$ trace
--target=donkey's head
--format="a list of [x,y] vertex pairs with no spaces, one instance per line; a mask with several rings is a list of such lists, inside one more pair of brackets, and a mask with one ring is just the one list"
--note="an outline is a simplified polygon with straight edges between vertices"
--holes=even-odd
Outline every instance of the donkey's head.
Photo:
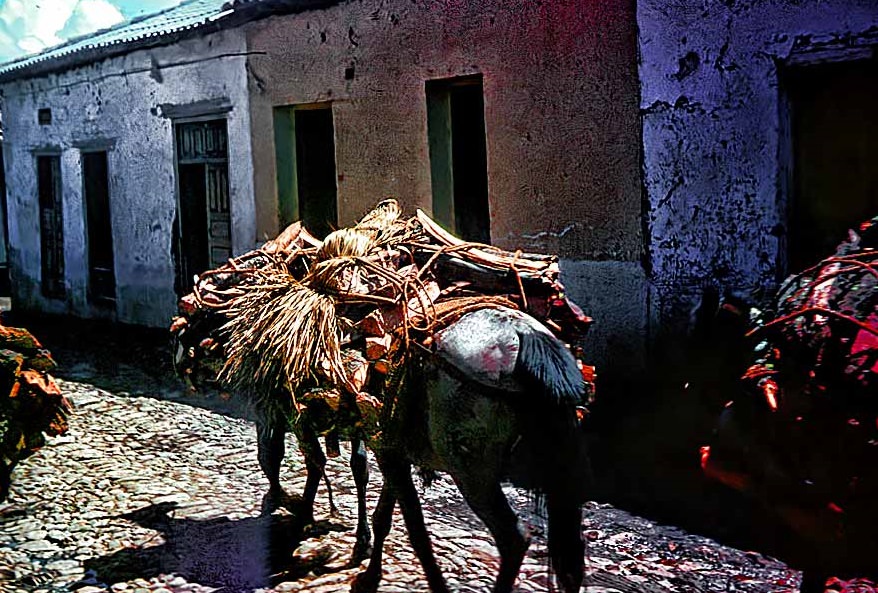
[[582,309],[565,294],[563,287],[556,283],[554,292],[544,299],[533,299],[528,301],[528,312],[553,330],[556,335],[564,341],[571,344],[578,343],[584,338],[593,322],[592,318],[585,314]]

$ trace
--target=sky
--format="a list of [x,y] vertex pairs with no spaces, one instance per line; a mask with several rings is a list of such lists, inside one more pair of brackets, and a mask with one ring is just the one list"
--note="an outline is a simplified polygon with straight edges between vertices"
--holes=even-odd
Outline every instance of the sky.
[[140,15],[152,13],[179,4],[181,0],[0,0],[0,63],[8,62],[58,44],[70,38],[79,36],[108,27]]

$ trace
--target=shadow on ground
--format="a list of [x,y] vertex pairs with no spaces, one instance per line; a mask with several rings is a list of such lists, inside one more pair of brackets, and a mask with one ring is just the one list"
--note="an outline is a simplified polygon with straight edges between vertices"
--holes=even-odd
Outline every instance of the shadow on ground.
[[14,312],[3,312],[3,325],[26,327],[51,353],[58,365],[52,374],[59,379],[85,382],[118,395],[137,397],[149,397],[173,401],[210,410],[232,417],[254,420],[253,412],[241,398],[235,398],[216,390],[204,390],[197,393],[190,392],[174,373],[171,335],[167,329],[127,325],[103,320],[85,319],[46,314],[32,315]]
[[190,582],[197,582],[225,593],[233,593],[274,586],[281,582],[297,580],[312,572],[329,572],[328,562],[336,556],[328,548],[317,548],[306,554],[293,554],[304,539],[347,528],[327,521],[308,526],[293,514],[264,513],[260,516],[235,520],[224,517],[201,520],[176,517],[177,509],[176,502],[156,504],[118,516],[160,533],[162,543],[124,549],[113,554],[85,560],[84,567],[93,580],[109,584],[141,578],[148,579],[164,574],[175,574]]
[[[761,508],[735,492],[705,481],[699,469],[698,450],[708,437],[717,413],[702,402],[687,400],[681,387],[685,379],[672,373],[673,378],[656,379],[636,388],[616,388],[603,382],[593,416],[594,446],[592,454],[598,484],[594,498],[664,523],[673,524],[743,549],[757,549],[797,564],[802,552],[789,549],[789,535]],[[224,398],[218,393],[190,394],[174,374],[170,334],[167,329],[137,327],[97,320],[4,312],[3,324],[27,327],[52,353],[59,366],[53,374],[61,379],[84,381],[117,394],[171,400],[234,417],[253,419],[242,398]],[[278,562],[289,557],[302,538],[302,526],[288,518],[266,517],[236,521],[222,520],[200,521],[158,516],[153,519],[165,535],[165,544],[141,550],[125,550],[111,556],[89,560],[88,566],[110,583],[125,580],[131,575],[143,576],[145,566],[151,575],[174,572],[189,579],[232,591],[265,587],[264,579],[289,569],[291,575],[304,568]],[[680,375],[687,368],[676,360],[666,365]],[[247,565],[236,564],[238,558],[249,558]]]
[[649,381],[629,393],[620,393],[605,389],[593,412],[596,436],[591,453],[597,479],[597,499],[656,522],[676,526],[690,533],[709,537],[724,545],[743,550],[752,550],[776,558],[797,569],[811,565],[818,552],[811,543],[797,536],[776,511],[759,500],[708,479],[700,467],[700,448],[713,440],[713,430],[726,401],[711,399],[713,392],[699,389],[695,381],[713,378],[711,365],[694,355],[660,365]]
[[27,327],[50,351],[58,364],[55,374],[62,378],[76,379],[76,375],[89,374],[102,380],[100,387],[114,390],[139,381],[143,387],[181,387],[173,373],[170,333],[165,329],[125,325],[102,320],[90,320],[46,314],[32,315],[13,311],[3,313],[3,325]]

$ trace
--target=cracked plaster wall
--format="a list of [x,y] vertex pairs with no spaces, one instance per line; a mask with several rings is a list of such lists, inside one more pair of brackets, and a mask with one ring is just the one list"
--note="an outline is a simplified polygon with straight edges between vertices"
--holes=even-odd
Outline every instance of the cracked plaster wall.
[[[424,82],[430,80],[481,73],[484,86],[490,215],[492,242],[504,248],[559,253],[563,259],[562,277],[573,295],[598,322],[589,344],[596,361],[623,360],[639,365],[645,336],[645,278],[640,263],[642,251],[638,93],[634,4],[633,0],[479,1],[388,0],[379,2],[348,2],[327,9],[271,18],[247,25],[255,171],[258,231],[270,237],[278,230],[272,107],[332,101],[335,130],[339,223],[352,223],[380,198],[397,196],[410,212],[415,206],[431,211],[431,186]],[[624,359],[632,349],[638,355]]]
[[798,59],[821,59],[821,48],[834,48],[835,59],[853,56],[852,47],[874,38],[878,27],[878,4],[873,0],[770,1],[732,0],[714,2],[638,0],[644,185],[648,207],[648,254],[661,317],[666,324],[680,317],[705,285],[748,291],[772,289],[785,272],[783,245],[786,221],[784,186],[786,141],[780,114],[779,65]]
[[[176,187],[173,124],[162,112],[162,104],[182,105],[213,99],[227,100],[233,107],[227,115],[229,140],[229,176],[234,250],[237,254],[252,247],[255,240],[247,94],[244,60],[245,43],[241,31],[230,31],[154,49],[138,51],[60,73],[2,84],[4,127],[4,154],[8,188],[10,259],[14,308],[85,316],[109,316],[123,322],[164,327],[176,310],[171,242],[176,205]],[[116,312],[91,305],[87,297],[88,272],[85,221],[83,205],[80,144],[109,143],[108,160],[109,187],[117,292]],[[61,153],[66,300],[46,299],[41,293],[41,257],[35,150],[48,148]],[[38,125],[37,110],[51,108],[52,125]]]

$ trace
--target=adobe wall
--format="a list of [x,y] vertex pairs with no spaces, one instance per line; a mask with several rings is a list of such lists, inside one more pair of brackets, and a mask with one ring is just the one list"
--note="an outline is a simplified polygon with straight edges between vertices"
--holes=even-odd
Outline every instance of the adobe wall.
[[542,2],[497,0],[467,1],[392,0],[385,2],[350,2],[323,10],[271,18],[246,25],[248,41],[258,233],[272,236],[277,230],[276,178],[271,109],[276,106],[333,101],[340,224],[349,224],[385,196],[397,196],[408,209],[432,209],[424,81],[475,74],[483,74],[488,160],[488,179],[492,242],[504,248],[560,253],[570,292],[598,322],[589,345],[598,363],[619,357],[618,343],[638,354],[628,362],[642,363],[646,318],[645,278],[640,262],[642,249],[638,97],[634,3],[628,0],[565,0]]

